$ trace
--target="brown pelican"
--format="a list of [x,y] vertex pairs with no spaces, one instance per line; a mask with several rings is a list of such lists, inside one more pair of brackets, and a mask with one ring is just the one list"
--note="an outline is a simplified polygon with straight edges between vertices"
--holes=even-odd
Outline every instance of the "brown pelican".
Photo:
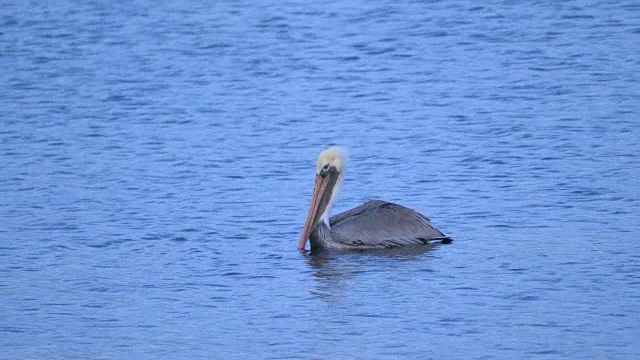
[[305,249],[307,240],[311,239],[311,248],[363,249],[382,248],[390,248],[410,245],[427,244],[433,241],[448,243],[452,241],[430,223],[430,219],[413,210],[400,205],[380,200],[375,200],[367,202],[358,207],[334,216],[330,216],[331,209],[339,193],[343,180],[346,163],[346,157],[341,149],[337,147],[330,147],[322,152],[318,158],[315,185],[310,209],[299,244],[299,249]]

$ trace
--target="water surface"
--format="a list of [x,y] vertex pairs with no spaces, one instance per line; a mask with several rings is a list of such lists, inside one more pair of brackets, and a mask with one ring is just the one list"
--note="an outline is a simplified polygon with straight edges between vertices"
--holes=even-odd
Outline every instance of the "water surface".
[[[0,302],[2,358],[40,358],[637,358],[640,354],[640,221],[640,57],[640,7],[634,2],[510,2],[497,6],[479,6],[473,1],[400,3],[382,0],[370,2],[279,2],[159,5],[153,2],[115,3],[86,2],[50,5],[7,1],[0,9],[0,164]],[[397,202],[431,216],[436,226],[456,240],[449,246],[363,253],[301,253],[295,250],[311,197],[316,157],[324,147],[335,144],[348,148],[351,158],[337,212],[376,198]]]

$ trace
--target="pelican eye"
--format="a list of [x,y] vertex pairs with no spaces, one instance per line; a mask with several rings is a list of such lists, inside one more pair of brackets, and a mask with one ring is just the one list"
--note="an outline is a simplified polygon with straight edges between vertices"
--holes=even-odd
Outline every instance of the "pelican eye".
[[330,168],[330,164],[326,163],[321,169],[319,173],[321,176],[325,177],[329,172]]

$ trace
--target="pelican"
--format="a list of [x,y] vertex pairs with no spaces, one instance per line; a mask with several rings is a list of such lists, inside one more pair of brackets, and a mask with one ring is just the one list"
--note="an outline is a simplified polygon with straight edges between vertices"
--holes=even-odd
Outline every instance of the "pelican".
[[311,241],[311,249],[323,248],[346,249],[362,249],[391,248],[411,245],[428,244],[435,240],[444,243],[449,243],[453,240],[446,236],[432,225],[430,219],[413,210],[397,204],[380,200],[373,200],[365,203],[360,206],[334,216],[330,216],[331,210],[338,196],[342,185],[346,163],[345,153],[339,147],[330,147],[320,153],[316,166],[315,186],[308,215],[298,247],[301,251],[306,248],[307,240]]

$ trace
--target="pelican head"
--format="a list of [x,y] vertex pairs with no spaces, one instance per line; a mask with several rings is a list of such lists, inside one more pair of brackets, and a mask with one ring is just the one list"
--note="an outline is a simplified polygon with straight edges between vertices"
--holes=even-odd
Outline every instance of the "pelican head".
[[315,186],[310,207],[309,212],[299,244],[299,249],[305,249],[307,241],[320,222],[322,221],[329,227],[330,211],[339,193],[341,187],[346,166],[346,156],[344,151],[338,147],[330,147],[320,153],[316,166],[316,175]]

